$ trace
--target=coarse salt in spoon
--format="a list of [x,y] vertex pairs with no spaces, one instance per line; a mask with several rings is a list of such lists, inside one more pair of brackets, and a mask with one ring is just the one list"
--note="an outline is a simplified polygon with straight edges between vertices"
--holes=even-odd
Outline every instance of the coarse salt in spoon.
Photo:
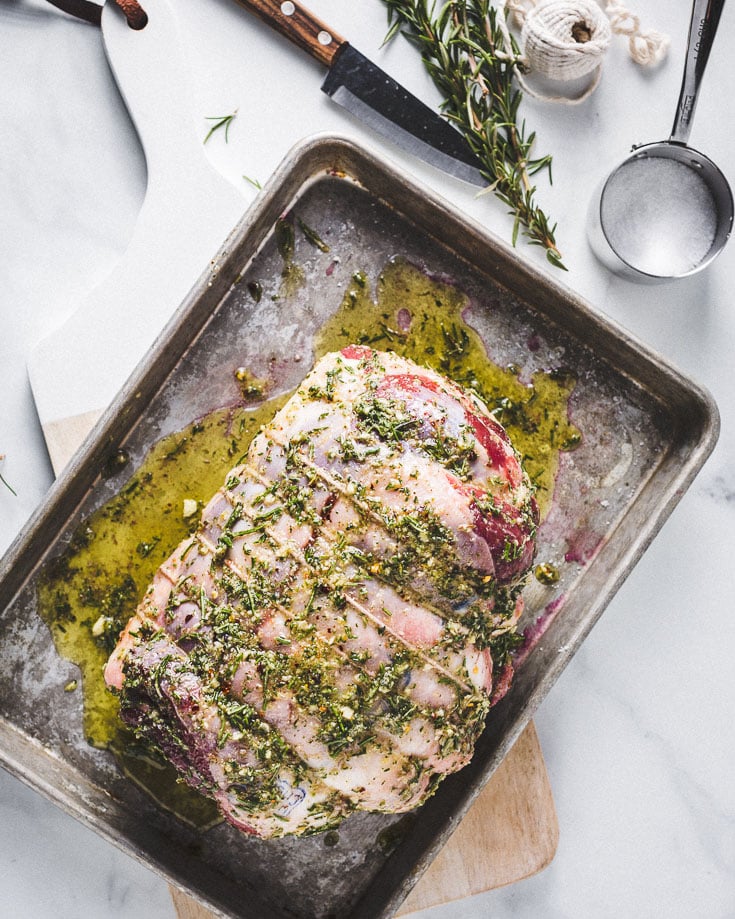
[[694,0],[684,74],[673,130],[669,140],[640,147],[617,167],[602,185],[590,204],[588,235],[593,250],[600,260],[613,271],[634,280],[654,282],[689,276],[703,269],[718,255],[730,236],[733,220],[733,197],[725,176],[710,159],[687,145],[699,88],[725,0]]

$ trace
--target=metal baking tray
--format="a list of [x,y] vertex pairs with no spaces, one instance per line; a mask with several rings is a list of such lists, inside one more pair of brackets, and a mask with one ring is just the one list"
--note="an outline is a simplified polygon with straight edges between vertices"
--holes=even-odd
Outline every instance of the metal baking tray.
[[[7,554],[0,570],[0,763],[70,813],[218,913],[253,919],[359,919],[391,916],[445,842],[705,461],[718,436],[718,412],[710,396],[655,354],[434,195],[343,138],[317,137],[302,144],[287,159],[221,250]],[[562,368],[576,380],[567,411],[583,436],[577,450],[561,454],[552,504],[539,533],[539,557],[558,565],[562,579],[554,587],[529,586],[526,620],[532,640],[522,654],[512,691],[492,710],[470,766],[447,779],[412,819],[363,813],[348,819],[336,845],[326,846],[323,837],[266,841],[248,838],[223,823],[201,832],[163,811],[122,774],[111,755],[85,742],[79,693],[63,692],[77,667],[59,656],[37,611],[36,586],[46,566],[62,551],[81,521],[120,490],[156,440],[235,398],[231,369],[243,364],[284,392],[295,387],[310,367],[314,334],[338,306],[355,271],[375,282],[388,259],[400,257],[466,293],[468,322],[479,332],[493,361],[527,380],[534,371]],[[330,245],[325,253],[297,233],[294,258],[301,282],[284,291],[282,255],[273,228],[285,212],[295,213]],[[98,474],[109,455],[123,445],[133,459],[123,471],[109,479]],[[378,844],[392,826],[394,849]],[[256,282],[263,287],[259,302],[251,295]]]

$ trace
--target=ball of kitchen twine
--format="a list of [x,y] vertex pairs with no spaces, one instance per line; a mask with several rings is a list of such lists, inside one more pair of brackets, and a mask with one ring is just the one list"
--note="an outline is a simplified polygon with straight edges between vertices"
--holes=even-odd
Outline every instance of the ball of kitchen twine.
[[594,0],[544,0],[526,13],[521,31],[521,45],[524,57],[530,70],[556,80],[568,81],[587,76],[600,67],[611,40],[612,32],[608,17]]
[[[639,18],[617,0],[543,0],[504,0],[504,7],[521,30],[520,47],[521,55],[515,58],[516,77],[523,90],[539,100],[573,105],[584,101],[596,88],[601,78],[603,61],[613,33],[627,36],[630,56],[638,64],[649,67],[661,62],[669,50],[669,37],[654,30],[642,30]],[[586,90],[574,97],[549,95],[531,86],[523,75],[529,71],[562,82],[591,75]],[[513,43],[503,16],[497,22],[503,34],[506,53],[512,57]]]

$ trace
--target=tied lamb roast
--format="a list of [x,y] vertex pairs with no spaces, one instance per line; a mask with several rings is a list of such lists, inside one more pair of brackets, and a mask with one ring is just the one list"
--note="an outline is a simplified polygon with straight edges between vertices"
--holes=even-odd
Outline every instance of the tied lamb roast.
[[477,398],[436,373],[396,355],[352,345],[322,358],[282,410],[256,435],[246,455],[204,510],[198,528],[160,567],[106,666],[105,681],[119,694],[123,721],[174,765],[187,783],[214,799],[226,819],[244,831],[265,837],[318,832],[334,826],[355,809],[401,813],[422,804],[444,776],[468,764],[490,706],[506,692],[512,676],[511,650],[523,604],[520,588],[533,559],[538,513],[532,490],[506,432]]

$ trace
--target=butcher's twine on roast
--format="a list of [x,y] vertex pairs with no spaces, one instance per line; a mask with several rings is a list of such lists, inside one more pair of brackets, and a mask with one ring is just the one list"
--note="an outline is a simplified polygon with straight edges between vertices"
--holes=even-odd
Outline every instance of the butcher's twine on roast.
[[197,533],[183,541],[158,571],[105,668],[106,683],[120,695],[122,717],[141,739],[167,757],[188,783],[216,801],[226,819],[244,831],[267,837],[318,832],[332,827],[356,809],[397,813],[413,809],[432,793],[443,776],[467,765],[490,707],[510,686],[515,627],[523,607],[521,588],[533,558],[538,513],[530,485],[506,433],[478,398],[436,373],[395,355],[353,345],[321,359],[286,405],[260,433],[203,512]]

